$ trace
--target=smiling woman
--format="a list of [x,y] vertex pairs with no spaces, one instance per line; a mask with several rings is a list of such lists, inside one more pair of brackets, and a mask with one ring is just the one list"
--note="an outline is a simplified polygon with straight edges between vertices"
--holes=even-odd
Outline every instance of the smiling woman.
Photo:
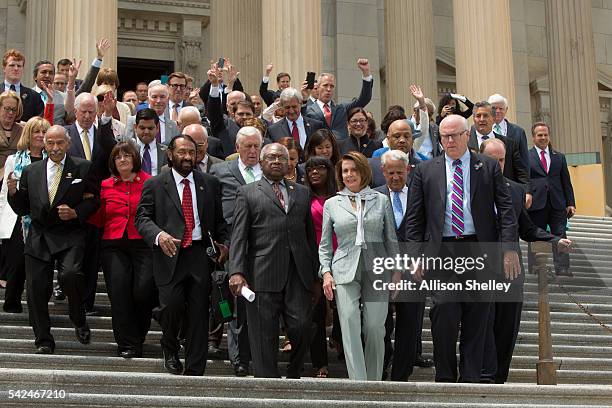
[[21,101],[15,92],[9,91],[0,94],[0,124],[2,128],[0,132],[0,178],[3,174],[5,161],[9,155],[14,154],[17,150],[17,145],[21,136],[22,126],[16,122],[21,118],[23,110]]

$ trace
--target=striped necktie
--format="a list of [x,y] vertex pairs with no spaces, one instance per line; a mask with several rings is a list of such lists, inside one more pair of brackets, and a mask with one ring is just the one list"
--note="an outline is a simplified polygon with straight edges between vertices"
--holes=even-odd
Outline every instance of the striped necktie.
[[451,211],[452,215],[451,219],[452,225],[451,225],[453,233],[457,236],[463,235],[464,229],[463,192],[464,194],[463,179],[463,171],[461,166],[462,162],[459,158],[453,162],[454,170],[452,186],[451,203]]
[[58,187],[60,183],[62,174],[62,164],[60,163],[56,163],[54,164],[55,168],[55,172],[54,177],[51,184],[49,188],[49,201],[50,205],[52,205],[57,192]]

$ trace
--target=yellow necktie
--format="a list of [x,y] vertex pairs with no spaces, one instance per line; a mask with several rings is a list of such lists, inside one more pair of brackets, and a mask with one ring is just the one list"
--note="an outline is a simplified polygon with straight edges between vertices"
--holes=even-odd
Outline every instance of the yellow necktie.
[[50,187],[49,190],[49,203],[52,204],[56,195],[59,184],[61,180],[62,172],[62,167],[61,163],[56,163],[54,164],[55,168],[55,174]]
[[82,143],[85,156],[86,160],[91,160],[91,148],[89,140],[89,135],[87,130],[83,128],[82,135]]

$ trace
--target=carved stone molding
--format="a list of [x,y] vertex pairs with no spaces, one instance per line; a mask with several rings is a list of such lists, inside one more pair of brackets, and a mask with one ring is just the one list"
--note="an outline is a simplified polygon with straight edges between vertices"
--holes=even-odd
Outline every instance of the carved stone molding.
[[182,69],[184,73],[195,78],[198,84],[199,80],[199,67],[201,59],[202,41],[197,38],[190,38],[186,37],[181,42],[179,46],[182,56],[181,63],[182,61]]
[[133,39],[119,38],[117,43],[124,46],[143,47],[149,48],[170,49],[175,49],[175,42],[156,41],[146,40]]

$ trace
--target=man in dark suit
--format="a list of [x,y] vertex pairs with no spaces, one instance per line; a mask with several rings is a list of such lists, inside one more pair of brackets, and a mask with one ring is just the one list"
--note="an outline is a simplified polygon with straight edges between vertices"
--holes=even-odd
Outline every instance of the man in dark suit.
[[[530,217],[537,226],[544,229],[549,225],[552,234],[565,238],[567,221],[575,214],[576,207],[573,189],[565,156],[561,153],[553,150],[550,145],[550,130],[547,124],[543,122],[536,122],[532,127],[532,135],[534,146],[529,152],[530,164],[530,173],[532,180],[533,203],[529,210]],[[569,270],[569,253],[559,253],[555,246],[553,246],[553,255],[556,274],[562,276],[570,276],[574,275]],[[530,268],[534,263],[533,256],[530,251],[529,262]]]
[[207,248],[212,248],[210,237],[215,241],[215,246],[219,254],[216,260],[223,265],[227,257],[228,230],[222,214],[219,182],[212,176],[193,170],[195,165],[196,145],[191,136],[179,135],[172,140],[168,147],[168,161],[173,170],[163,172],[145,182],[136,217],[136,226],[146,243],[153,248],[154,264],[153,274],[159,293],[159,307],[154,310],[154,315],[160,324],[163,332],[161,342],[165,367],[171,374],[182,374],[183,368],[178,356],[179,343],[177,338],[182,321],[186,319],[185,375],[204,375],[207,355],[204,345],[208,332],[208,323],[211,262],[207,254]]
[[324,123],[334,134],[338,140],[348,139],[349,135],[347,128],[347,113],[352,109],[356,107],[364,107],[370,102],[372,95],[373,81],[368,60],[361,58],[357,60],[357,65],[362,73],[362,86],[360,95],[355,99],[350,102],[337,104],[332,101],[332,97],[334,93],[336,81],[334,75],[327,73],[321,74],[318,79],[318,86],[319,96],[315,103],[310,104],[306,103],[302,105],[302,113],[306,116]]
[[[517,242],[516,246],[520,262],[521,272],[517,278],[511,281],[512,285],[510,291],[493,304],[490,311],[485,350],[484,366],[481,381],[501,384],[506,382],[509,372],[513,351],[519,331],[522,307],[524,276],[524,270],[520,247]],[[521,239],[528,242],[541,241],[551,241],[554,246],[567,250],[571,245],[571,241],[567,239],[561,239],[536,226],[531,220],[527,211],[524,206],[525,198],[525,192],[521,185],[506,178],[505,180],[511,194],[513,209],[517,222],[516,228]],[[499,161],[502,170],[505,163],[505,145],[499,139],[491,139],[484,142],[481,146],[481,153]]]
[[[505,275],[517,275],[519,270],[518,257],[513,245],[517,241],[514,228],[515,220],[510,196],[499,165],[496,161],[468,150],[468,127],[466,119],[458,115],[449,115],[440,123],[440,135],[445,154],[422,163],[415,168],[408,199],[405,238],[410,244],[408,248],[410,255],[416,257],[424,253],[426,257],[443,258],[469,257],[476,261],[485,253],[489,254],[484,268],[459,271],[438,266],[430,270],[420,267],[414,269],[415,279],[422,280],[424,271],[429,284],[441,283],[466,285],[467,280],[476,279],[482,281],[494,276],[499,258],[487,244],[502,241]],[[483,363],[485,338],[484,334],[489,314],[490,295],[482,292],[466,292],[461,290],[445,291],[429,287],[433,303],[430,314],[437,382],[457,382],[456,344],[461,326],[459,382],[479,382]]]
[[153,176],[161,173],[162,169],[167,163],[167,148],[166,146],[156,142],[155,137],[159,130],[159,119],[157,113],[153,110],[149,108],[145,108],[138,111],[135,116],[134,133],[136,137],[135,141],[141,157],[142,170]]
[[289,153],[284,146],[274,143],[263,147],[261,155],[262,179],[238,189],[233,224],[230,260],[230,287],[235,295],[239,295],[245,285],[255,292],[255,300],[247,305],[247,317],[255,377],[279,377],[277,363],[278,351],[279,317],[283,316],[292,349],[287,374],[288,378],[299,378],[303,367],[303,359],[309,347],[312,332],[311,309],[314,284],[318,285],[315,236],[310,211],[310,199],[308,191],[305,187],[284,180],[288,165]]
[[508,102],[506,98],[499,94],[493,94],[487,100],[492,106],[494,113],[494,122],[493,129],[495,133],[505,136],[506,138],[514,140],[517,144],[522,162],[525,168],[529,168],[528,148],[526,135],[524,129],[516,124],[510,122],[505,118],[508,110]]
[[302,95],[296,88],[285,88],[280,95],[280,105],[285,111],[285,117],[268,128],[268,132],[269,138],[276,142],[284,137],[291,137],[304,149],[309,140],[311,135],[316,131],[325,127],[324,123],[314,119],[303,116],[300,111],[302,102]]
[[84,255],[87,230],[84,226],[89,218],[98,208],[98,189],[91,177],[91,162],[77,158],[73,158],[66,154],[70,145],[70,138],[62,126],[52,126],[45,135],[45,148],[48,158],[30,165],[24,169],[17,191],[17,180],[10,177],[7,185],[9,192],[8,201],[15,213],[21,216],[30,215],[32,223],[25,244],[25,266],[27,277],[27,291],[29,311],[29,318],[35,334],[35,344],[38,354],[50,354],[54,352],[55,343],[50,331],[51,326],[48,309],[48,303],[52,288],[54,265],[58,267],[58,277],[68,297],[69,317],[75,328],[75,333],[78,341],[84,344],[90,343],[90,331],[87,323],[82,299],[85,280],[81,267]]
[[23,107],[23,113],[21,117],[21,121],[26,121],[35,116],[43,116],[44,104],[39,94],[32,89],[25,86],[21,83],[25,61],[25,58],[20,51],[13,49],[9,49],[4,53],[3,60],[4,81],[0,86],[0,93],[10,89],[20,95]]
[[506,165],[504,166],[503,175],[512,180],[524,185],[527,193],[526,198],[527,209],[531,203],[531,198],[529,182],[529,174],[521,159],[518,145],[515,141],[494,132],[493,129],[493,114],[492,107],[487,101],[474,103],[473,114],[474,124],[471,130],[468,146],[473,152],[478,152],[481,144],[486,140],[493,138],[497,138],[503,141],[506,146]]
[[281,72],[277,74],[276,78],[278,89],[277,91],[272,91],[268,90],[268,86],[271,72],[273,68],[273,64],[268,64],[265,69],[265,73],[260,84],[259,93],[264,102],[269,106],[278,98],[283,90],[291,86],[291,78],[289,74],[285,72]]
[[[390,363],[392,353],[393,361],[391,376],[391,381],[407,381],[412,372],[417,356],[417,344],[420,338],[419,334],[422,329],[422,323],[424,308],[424,298],[422,302],[394,302],[396,315],[394,323],[391,303],[385,326],[387,332],[385,338],[385,363]],[[383,174],[386,180],[386,184],[375,188],[375,190],[387,195],[392,205],[398,242],[405,242],[406,207],[408,199],[408,193],[409,175],[412,171],[408,156],[404,151],[396,150],[389,150],[381,156]],[[391,345],[391,334],[395,327],[395,349]]]
[[182,133],[191,136],[197,144],[196,168],[204,173],[210,173],[212,165],[223,162],[223,160],[213,156],[208,153],[208,137],[206,129],[201,124],[192,124],[184,128]]
[[[401,119],[392,122],[387,131],[387,139],[389,146],[389,150],[400,150],[408,155],[410,169],[412,169],[421,162],[415,155],[413,149],[413,141],[411,127],[405,119]],[[387,181],[381,166],[381,156],[378,156],[367,159],[372,170],[372,187],[384,186],[387,182]],[[409,172],[409,178],[411,173]]]
[[[261,179],[262,172],[259,160],[262,143],[261,133],[255,127],[243,127],[238,133],[236,143],[236,149],[238,153],[237,159],[216,164],[211,168],[210,173],[218,178],[222,186],[222,198],[223,214],[227,223],[232,227],[238,187],[255,182]],[[236,303],[236,318],[229,324],[228,337],[228,348],[230,360],[234,366],[235,374],[239,376],[247,375],[250,358],[250,346],[248,338],[248,326],[246,316],[246,302],[242,297],[238,297]],[[214,353],[221,340],[221,333],[215,333],[209,337],[209,349]]]

